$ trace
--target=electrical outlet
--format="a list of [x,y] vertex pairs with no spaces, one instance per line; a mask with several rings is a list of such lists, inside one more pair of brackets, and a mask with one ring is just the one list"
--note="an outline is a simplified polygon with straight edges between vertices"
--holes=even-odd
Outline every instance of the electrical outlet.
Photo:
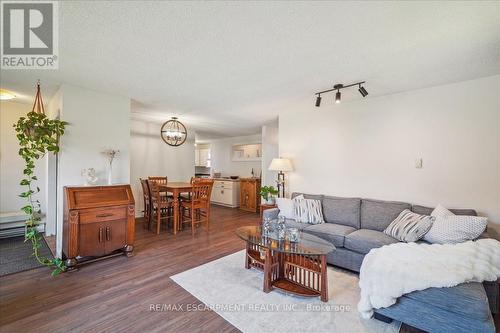
[[415,161],[415,168],[419,169],[423,168],[423,162],[422,158],[417,158]]

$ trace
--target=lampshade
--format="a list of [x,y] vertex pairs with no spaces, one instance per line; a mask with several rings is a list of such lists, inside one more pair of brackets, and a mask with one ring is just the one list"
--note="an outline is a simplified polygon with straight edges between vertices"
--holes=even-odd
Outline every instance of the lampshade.
[[289,159],[281,158],[274,158],[271,163],[269,167],[269,170],[274,171],[282,171],[284,172],[293,171],[293,168],[290,160]]

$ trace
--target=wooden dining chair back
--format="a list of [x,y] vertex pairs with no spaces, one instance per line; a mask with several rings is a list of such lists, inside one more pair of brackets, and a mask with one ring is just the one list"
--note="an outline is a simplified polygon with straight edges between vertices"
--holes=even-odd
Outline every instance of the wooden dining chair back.
[[[181,201],[181,223],[191,223],[192,234],[194,235],[195,225],[204,222],[208,231],[209,227],[210,213],[210,199],[214,181],[211,179],[194,179],[192,182],[192,188],[190,196],[190,200]],[[189,219],[184,219],[185,211],[189,211]]]
[[152,180],[148,180],[147,183],[150,190],[151,196],[151,215],[153,221],[153,214],[156,218],[156,231],[158,235],[160,231],[161,219],[166,219],[167,220],[173,216],[172,212],[173,206],[173,202],[171,198],[163,194],[161,191],[160,183]]
[[149,187],[148,182],[146,179],[140,179],[140,180],[143,193],[144,211],[144,217],[146,220],[148,224],[148,225],[149,230],[151,226],[151,196]]
[[214,181],[210,179],[203,179],[199,178],[193,180],[192,184],[191,199],[193,205],[200,205],[209,206],[211,193],[212,191]]
[[156,182],[160,184],[166,185],[168,181],[168,178],[165,176],[150,176],[149,175],[148,180]]
[[210,180],[206,178],[195,177],[191,177],[190,183],[193,184],[193,182],[206,180]]

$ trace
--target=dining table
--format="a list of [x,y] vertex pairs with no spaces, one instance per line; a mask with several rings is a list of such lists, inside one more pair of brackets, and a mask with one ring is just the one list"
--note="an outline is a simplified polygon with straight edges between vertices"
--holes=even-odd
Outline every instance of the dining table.
[[177,232],[178,228],[180,221],[179,222],[180,217],[179,210],[179,198],[181,193],[187,193],[192,191],[192,184],[189,182],[169,182],[166,184],[159,184],[160,189],[168,193],[172,193],[173,197],[173,206],[174,210],[173,215],[174,223],[173,229],[174,236]]

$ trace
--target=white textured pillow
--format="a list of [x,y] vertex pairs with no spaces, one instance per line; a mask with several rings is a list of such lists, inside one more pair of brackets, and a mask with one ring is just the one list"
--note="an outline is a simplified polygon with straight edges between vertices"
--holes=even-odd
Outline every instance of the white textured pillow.
[[287,219],[291,219],[295,220],[296,219],[294,207],[294,200],[286,198],[277,198],[275,199],[279,212],[278,216],[283,216]]
[[453,216],[456,215],[443,206],[439,204],[438,204],[436,208],[431,212],[431,216],[436,217],[437,217]]
[[321,201],[313,199],[305,199],[299,197],[294,198],[295,202],[295,209],[296,221],[302,223],[319,224],[324,223]]
[[433,243],[444,244],[449,243],[454,244],[476,239],[483,233],[487,225],[487,218],[485,217],[467,216],[455,215],[444,207],[438,205],[431,215],[435,217],[435,220],[431,228],[424,236],[424,240]]

